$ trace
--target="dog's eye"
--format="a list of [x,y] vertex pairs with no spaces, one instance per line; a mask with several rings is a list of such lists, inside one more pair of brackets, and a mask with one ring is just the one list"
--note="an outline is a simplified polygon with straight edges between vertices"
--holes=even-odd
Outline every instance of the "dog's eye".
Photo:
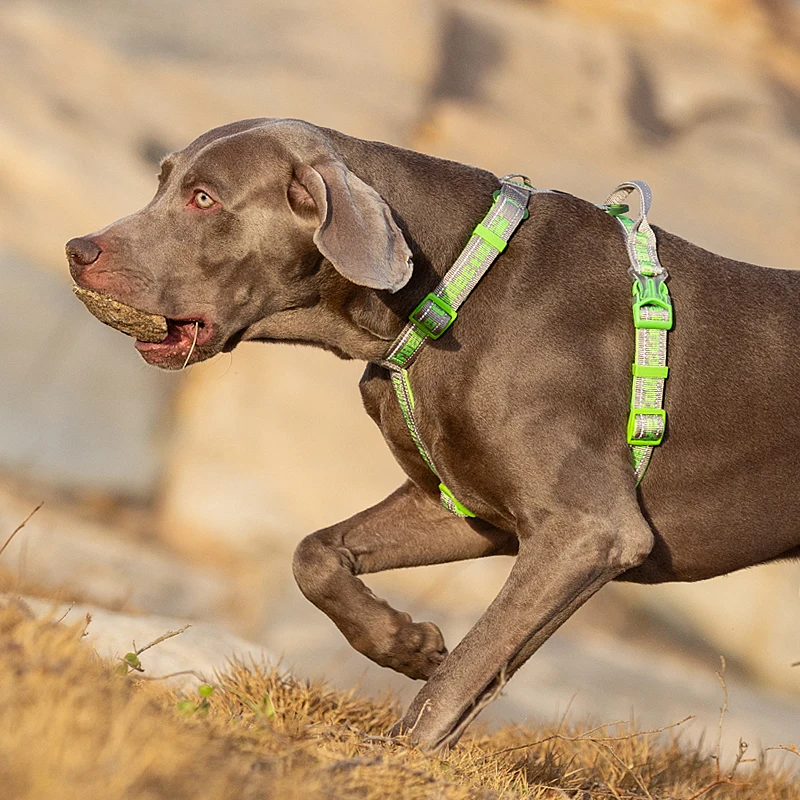
[[194,204],[199,208],[203,209],[207,209],[211,207],[215,204],[215,200],[208,195],[205,191],[199,190],[195,192],[193,200]]

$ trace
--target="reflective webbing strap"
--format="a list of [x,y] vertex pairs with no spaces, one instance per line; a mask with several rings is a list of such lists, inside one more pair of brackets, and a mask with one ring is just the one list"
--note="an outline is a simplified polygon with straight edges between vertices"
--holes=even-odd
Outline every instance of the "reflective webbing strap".
[[[668,273],[659,261],[655,234],[646,217],[653,197],[648,185],[638,180],[620,184],[605,202],[606,211],[617,217],[623,229],[631,265],[629,271],[634,279],[633,288],[633,314],[636,338],[635,359],[632,368],[632,389],[627,431],[627,440],[631,450],[637,486],[644,475],[650,461],[654,447],[661,443],[666,427],[666,414],[663,408],[664,383],[668,375],[667,360],[667,333],[673,324],[672,303],[666,283]],[[633,191],[638,191],[640,199],[640,215],[635,221],[623,215],[628,208],[621,202]]]
[[500,191],[496,193],[494,202],[487,215],[474,230],[466,246],[439,284],[410,315],[410,321],[390,348],[385,360],[406,368],[413,363],[427,340],[439,338],[449,327],[457,316],[456,312],[491,266],[521,222],[527,217],[527,205],[530,194],[537,191],[531,186],[512,181],[510,176],[503,179]]
[[[432,458],[424,443],[418,427],[415,411],[415,402],[407,369],[389,361],[383,360],[380,364],[390,370],[392,383],[402,413],[413,442],[429,469],[441,480]],[[444,483],[440,482],[439,486],[441,502],[447,510],[459,517],[475,517],[475,514],[457,500],[453,494]]]
[[414,399],[407,370],[391,365],[391,378],[400,407],[413,441],[426,464],[433,472],[438,474],[431,457],[426,448],[419,432],[414,411]]
[[[410,321],[392,345],[384,361],[379,362],[391,371],[391,380],[410,435],[427,466],[441,480],[432,458],[423,441],[416,420],[414,398],[407,370],[419,354],[428,339],[437,339],[448,330],[457,317],[457,311],[506,246],[513,233],[528,214],[527,206],[530,195],[538,191],[522,176],[508,176],[501,181],[501,188],[494,196],[494,201],[485,218],[477,225],[464,249],[433,292],[429,293],[410,315]],[[475,517],[473,513],[458,501],[444,483],[439,484],[442,504],[452,513],[461,517]],[[515,182],[512,178],[521,178],[523,183]]]

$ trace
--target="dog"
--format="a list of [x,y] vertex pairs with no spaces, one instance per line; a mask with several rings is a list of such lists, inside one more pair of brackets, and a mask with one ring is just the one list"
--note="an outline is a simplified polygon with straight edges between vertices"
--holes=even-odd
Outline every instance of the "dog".
[[[428,750],[452,745],[484,705],[568,617],[606,583],[615,580],[649,583],[701,580],[765,562],[800,556],[800,400],[797,389],[800,361],[800,273],[754,266],[715,255],[656,228],[660,261],[669,269],[676,324],[670,336],[670,371],[665,402],[670,427],[638,489],[626,440],[634,344],[626,247],[617,222],[598,207],[565,193],[536,194],[506,250],[475,290],[446,334],[428,345],[411,370],[419,429],[441,475],[431,472],[410,436],[383,359],[411,313],[457,258],[501,183],[489,172],[293,120],[253,119],[218,127],[163,160],[156,195],[142,210],[66,245],[74,283],[167,320],[168,334],[161,342],[135,342],[145,362],[172,370],[232,349],[242,341],[297,342],[368,362],[360,386],[365,406],[408,478],[404,485],[376,506],[301,540],[292,567],[302,593],[332,620],[355,649],[381,665],[426,682],[395,729]],[[517,556],[506,584],[473,628],[449,655],[437,625],[415,621],[372,594],[357,576],[385,570],[498,555]],[[454,517],[439,503],[439,478],[476,517]]]

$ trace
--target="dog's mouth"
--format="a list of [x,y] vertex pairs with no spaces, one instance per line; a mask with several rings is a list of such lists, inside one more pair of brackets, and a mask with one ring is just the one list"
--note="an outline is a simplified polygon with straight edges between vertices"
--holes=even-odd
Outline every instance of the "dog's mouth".
[[167,336],[159,342],[147,342],[137,339],[134,344],[137,350],[147,362],[153,365],[173,369],[177,368],[194,360],[200,360],[200,349],[209,342],[213,334],[213,326],[206,320],[202,318],[176,319],[166,318],[167,326]]

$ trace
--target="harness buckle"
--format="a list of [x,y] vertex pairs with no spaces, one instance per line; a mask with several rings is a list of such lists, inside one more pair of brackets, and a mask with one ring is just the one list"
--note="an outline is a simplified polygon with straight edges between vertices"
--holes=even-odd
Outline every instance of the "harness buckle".
[[[648,446],[653,447],[658,446],[662,442],[666,426],[666,411],[662,408],[631,408],[629,415],[627,429],[627,444],[634,446]],[[649,421],[645,420],[640,423],[639,417],[653,417],[656,421]]]
[[[664,280],[637,274],[632,289],[634,299],[632,308],[635,328],[670,330],[673,326],[673,309],[668,289]],[[643,309],[659,309],[667,312],[666,316],[662,315],[656,316],[643,315]]]
[[458,313],[441,297],[433,293],[429,293],[408,317],[418,331],[427,337],[435,340],[441,337],[455,320]]

